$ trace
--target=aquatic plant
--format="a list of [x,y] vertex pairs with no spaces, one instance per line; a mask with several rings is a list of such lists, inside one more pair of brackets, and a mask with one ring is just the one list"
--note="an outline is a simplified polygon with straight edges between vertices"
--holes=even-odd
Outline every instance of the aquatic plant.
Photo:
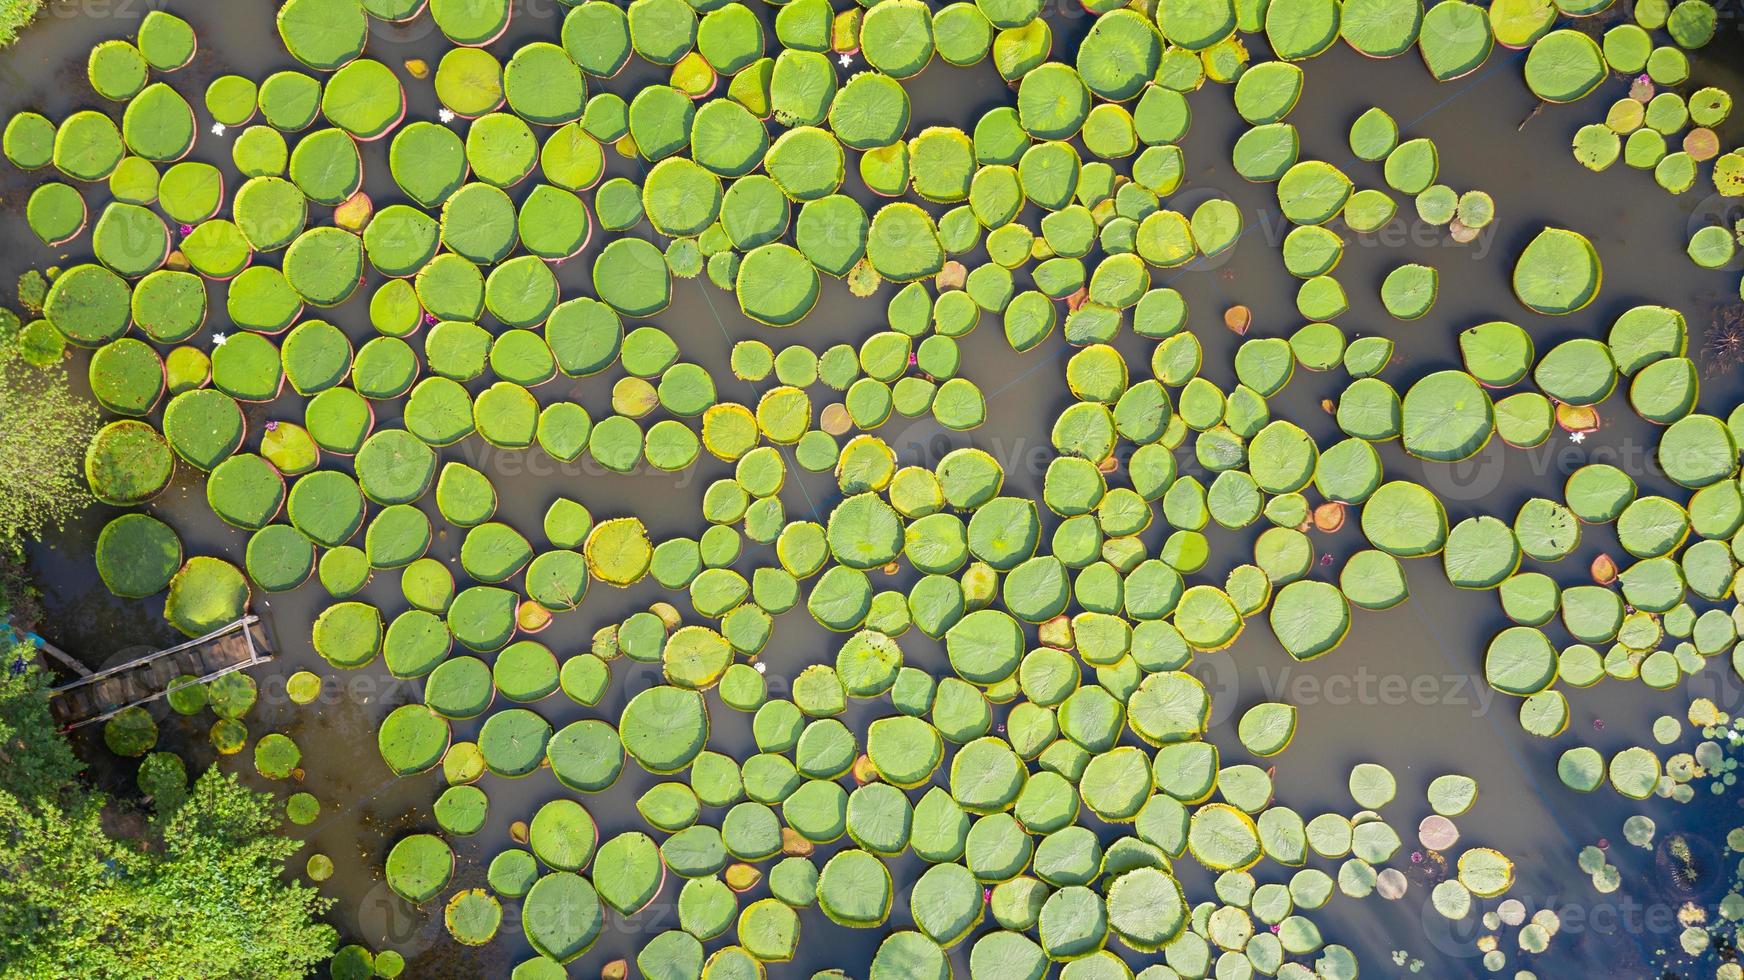
[[[948,975],[950,948],[966,942],[973,976],[1129,976],[1128,961],[1186,975],[1355,976],[1357,957],[1310,916],[1338,894],[1393,902],[1420,888],[1438,915],[1518,926],[1516,953],[1477,939],[1486,969],[1546,953],[1560,925],[1509,903],[1516,863],[1455,825],[1479,800],[1474,777],[1447,773],[1420,789],[1366,760],[1345,776],[1350,805],[1306,816],[1276,797],[1272,767],[1298,734],[1297,707],[1208,687],[1202,671],[1257,643],[1290,664],[1329,657],[1376,612],[1409,601],[1408,564],[1432,565],[1508,618],[1470,658],[1531,738],[1564,740],[1556,771],[1568,791],[1688,797],[1694,768],[1639,744],[1600,751],[1571,732],[1577,690],[1611,677],[1666,690],[1736,644],[1739,417],[1703,412],[1685,312],[1642,303],[1553,342],[1535,317],[1581,319],[1607,288],[1596,229],[1524,226],[1503,270],[1521,307],[1457,332],[1441,321],[1445,262],[1391,261],[1366,295],[1390,316],[1366,337],[1339,325],[1353,307],[1347,245],[1414,217],[1439,242],[1470,248],[1509,217],[1446,164],[1436,141],[1374,106],[1352,120],[1345,163],[1308,157],[1292,115],[1311,89],[1311,60],[1340,43],[1377,60],[1415,51],[1438,82],[1470,77],[1501,47],[1523,49],[1520,80],[1543,105],[1578,103],[1640,71],[1615,119],[1575,137],[1582,164],[1650,166],[1667,190],[1690,189],[1709,159],[1716,190],[1731,194],[1740,159],[1692,132],[1680,157],[1662,144],[1692,120],[1712,136],[1730,105],[1715,88],[1667,100],[1711,35],[1701,0],[1595,37],[1571,25],[1609,6],[1276,0],[1264,11],[1218,0],[1085,5],[1094,21],[1066,52],[1038,2],[741,5],[569,3],[555,38],[506,44],[517,10],[506,0],[286,0],[274,23],[298,70],[215,77],[195,99],[176,84],[199,48],[192,26],[163,10],[89,53],[90,88],[122,112],[17,113],[4,129],[7,160],[45,175],[24,216],[41,243],[74,257],[44,280],[39,348],[88,350],[94,398],[112,416],[86,457],[91,493],[114,507],[149,506],[180,472],[239,542],[225,554],[184,554],[181,534],[153,515],[121,514],[98,537],[96,566],[117,596],[165,596],[165,619],[194,636],[315,579],[325,596],[296,667],[389,673],[417,695],[382,706],[375,751],[393,777],[442,771],[425,823],[383,844],[386,884],[465,947],[514,943],[518,978],[558,975],[605,934],[606,908],[630,917],[676,891],[677,923],[637,943],[635,968],[656,976],[752,976],[803,954],[800,908],[862,930],[910,913],[864,966],[874,978]],[[1493,442],[1524,450],[1597,432],[1616,392],[1657,431],[1659,479],[1594,462],[1504,514],[1458,512],[1413,474],[1473,459]],[[500,511],[499,469],[456,447],[492,453],[702,479],[692,535],[656,514],[608,511],[572,482],[534,529]],[[1280,252],[1302,323],[1226,300],[1223,331],[1207,332],[1172,276],[1225,261],[1244,244]],[[1245,128],[1228,154],[1237,175],[1273,195],[1285,234],[1263,243],[1233,194],[1196,186],[1183,149],[1196,104],[1224,85]],[[1014,90],[977,119],[922,127],[906,81],[929,67],[987,62]],[[1033,492],[974,439],[1018,383],[1052,407]],[[720,339],[667,313],[683,289],[720,289],[743,317],[725,372],[704,351]],[[246,751],[255,686],[239,673],[203,689],[219,754]],[[441,34],[441,57],[394,67],[365,50],[373,25],[421,18]],[[838,280],[880,314],[821,351],[807,328]],[[252,744],[259,775],[296,779],[305,758],[295,740],[269,733]],[[493,787],[547,771],[563,794],[504,817]],[[634,788],[641,827],[602,835],[586,800]],[[1424,371],[1392,364],[1402,323],[1446,342]],[[800,615],[834,638],[772,678]],[[1733,258],[1729,233],[1703,228],[1689,242],[1696,266],[1719,271]],[[918,459],[885,427],[904,418],[942,434],[942,452]],[[332,957],[336,977],[380,972],[390,953],[349,944]],[[540,634],[579,610],[592,648],[561,653]],[[1056,371],[992,381],[985,364],[1020,354]],[[130,714],[109,733],[118,751],[147,753],[146,725]],[[1214,701],[1242,701],[1235,742],[1214,738]],[[1327,418],[1286,418],[1292,381],[1326,408]],[[287,685],[297,704],[317,699],[322,678],[309,669]],[[1593,535],[1617,545],[1553,576]],[[1597,886],[1621,884],[1616,866],[1582,853]],[[505,899],[520,902],[519,937],[501,935]],[[458,863],[491,848],[484,887]],[[723,754],[747,720],[756,751]],[[1418,818],[1418,850],[1392,827]],[[222,139],[218,165],[188,157]],[[656,680],[623,690],[631,663]],[[408,118],[433,93],[436,120]],[[1174,873],[1189,858],[1215,881]]]
[[1730,373],[1744,362],[1744,306],[1733,304],[1718,309],[1702,343],[1702,354],[1704,362],[1704,377],[1714,377]]
[[94,492],[79,468],[98,428],[100,416],[94,405],[74,394],[63,367],[35,368],[16,358],[0,354],[0,541],[9,547],[63,525],[88,505]]
[[45,0],[5,0],[0,5],[0,47],[11,45],[17,38],[20,32],[30,24],[38,15]]

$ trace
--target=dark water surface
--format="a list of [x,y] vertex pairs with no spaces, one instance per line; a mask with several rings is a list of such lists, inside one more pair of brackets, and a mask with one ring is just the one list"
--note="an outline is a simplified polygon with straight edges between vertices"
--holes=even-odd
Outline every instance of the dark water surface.
[[[1303,814],[1352,811],[1345,775],[1359,761],[1386,764],[1400,781],[1385,817],[1407,843],[1391,865],[1408,870],[1413,885],[1402,901],[1337,897],[1314,917],[1327,939],[1356,949],[1369,975],[1403,975],[1391,951],[1422,959],[1424,977],[1481,976],[1476,916],[1450,926],[1427,905],[1433,876],[1409,864],[1428,780],[1448,772],[1477,777],[1482,797],[1458,822],[1463,846],[1496,846],[1517,862],[1515,896],[1534,909],[1578,907],[1592,925],[1566,928],[1543,957],[1519,957],[1510,929],[1501,933],[1510,964],[1549,977],[1646,975],[1655,950],[1676,947],[1678,925],[1662,912],[1679,902],[1645,851],[1611,856],[1624,869],[1624,889],[1601,897],[1574,865],[1577,849],[1604,836],[1619,841],[1625,816],[1649,812],[1663,827],[1704,827],[1715,846],[1741,815],[1729,797],[1631,805],[1607,790],[1579,799],[1555,779],[1556,756],[1582,742],[1606,753],[1649,741],[1648,725],[1702,695],[1733,708],[1744,700],[1723,657],[1670,693],[1616,680],[1571,693],[1571,727],[1555,740],[1522,733],[1514,699],[1494,695],[1482,681],[1482,650],[1504,619],[1494,596],[1451,589],[1437,561],[1408,562],[1412,600],[1383,614],[1358,610],[1345,645],[1319,662],[1294,664],[1257,619],[1229,652],[1199,657],[1192,669],[1215,693],[1213,740],[1233,751],[1239,713],[1260,700],[1290,700],[1302,710],[1296,743],[1275,761],[1278,799]],[[1345,141],[1349,123],[1371,104],[1391,112],[1405,137],[1432,136],[1441,150],[1441,182],[1494,195],[1499,221],[1469,246],[1418,226],[1407,199],[1389,230],[1350,242],[1339,275],[1353,306],[1340,321],[1348,336],[1383,333],[1399,344],[1385,377],[1401,392],[1423,374],[1459,365],[1456,332],[1487,319],[1512,319],[1531,330],[1540,353],[1569,336],[1603,336],[1617,313],[1644,302],[1675,306],[1690,318],[1693,350],[1717,302],[1737,295],[1737,273],[1702,273],[1683,254],[1691,224],[1717,207],[1705,172],[1696,190],[1672,199],[1639,170],[1585,171],[1568,154],[1571,135],[1627,90],[1619,78],[1576,106],[1548,107],[1520,128],[1537,104],[1520,79],[1520,53],[1498,49],[1484,68],[1457,83],[1435,84],[1415,55],[1377,63],[1340,46],[1311,64],[1296,123],[1304,157],[1332,160],[1362,186],[1383,186],[1380,165],[1353,161]],[[263,702],[247,720],[254,734],[285,730],[304,748],[305,787],[324,804],[308,846],[335,858],[333,920],[348,940],[404,952],[416,977],[500,977],[528,953],[509,902],[501,936],[485,950],[462,949],[445,936],[438,907],[414,912],[392,897],[379,875],[388,846],[408,831],[430,828],[440,772],[396,781],[378,760],[373,730],[391,707],[421,698],[421,683],[391,680],[380,665],[336,677],[310,648],[309,624],[330,599],[316,582],[254,602],[275,628],[281,657],[257,672]],[[1241,302],[1254,310],[1253,336],[1287,336],[1301,324],[1277,248],[1286,229],[1271,186],[1246,184],[1227,162],[1242,123],[1223,86],[1194,94],[1188,182],[1168,205],[1184,212],[1214,192],[1240,204],[1249,229],[1232,254],[1155,278],[1186,294],[1210,379],[1229,387],[1237,338],[1219,325],[1223,308]],[[1057,335],[1026,358],[1011,352],[991,317],[963,342],[963,372],[987,393],[989,423],[968,435],[896,416],[878,431],[906,464],[931,464],[956,446],[980,446],[1006,466],[1007,492],[1039,498],[1052,418],[1072,400],[1062,380],[1066,346]],[[657,539],[697,533],[702,489],[732,468],[706,454],[688,474],[606,474],[591,465],[492,449],[475,436],[439,454],[481,468],[498,487],[501,518],[534,538],[546,508],[561,495],[583,501],[598,519],[635,513]],[[1577,446],[1561,433],[1536,451],[1492,446],[1463,465],[1427,464],[1381,446],[1390,475],[1427,483],[1455,521],[1487,512],[1508,519],[1528,497],[1559,495],[1562,478],[1587,461],[1616,462],[1647,488],[1667,485],[1647,470],[1655,435],[1616,394],[1601,408],[1605,427]],[[172,640],[159,601],[114,600],[93,574],[91,542],[112,513],[101,506],[30,552],[50,610],[45,636],[96,666]],[[833,279],[802,326],[781,332],[743,318],[730,295],[700,279],[676,282],[672,307],[651,319],[715,375],[722,399],[753,404],[761,387],[732,379],[726,357],[737,339],[823,348],[879,331],[891,286],[861,302]],[[133,34],[147,3],[121,0],[55,12],[0,59],[0,110],[38,109],[56,120],[79,107],[105,108],[84,83],[84,54],[97,40]],[[257,79],[295,64],[277,43],[268,2],[162,3],[197,27],[202,53],[169,80],[196,104],[209,80],[233,71]],[[1534,317],[1510,296],[1508,278],[1518,252],[1546,224],[1588,235],[1605,261],[1605,291],[1591,308],[1568,318]],[[910,926],[906,888],[923,866],[911,854],[889,862],[899,890],[886,928],[849,931],[806,909],[798,961],[768,971],[787,978],[834,966],[860,976],[886,932]],[[989,66],[963,71],[938,62],[910,82],[914,124],[971,126],[981,113],[1014,97]],[[489,857],[510,844],[507,827],[567,791],[541,772],[520,781],[485,775],[491,817],[481,835],[459,841],[458,887],[482,886]],[[148,508],[180,532],[189,554],[223,554],[239,564],[247,537],[208,512],[200,479],[184,466],[171,490]],[[562,657],[586,649],[592,632],[668,596],[651,580],[627,591],[601,587],[539,637]],[[808,663],[832,661],[839,642],[798,609],[782,616],[764,661],[772,698]],[[676,878],[650,909],[628,921],[608,912],[606,934],[569,972],[585,978],[676,922]],[[50,254],[24,228],[21,204],[37,180],[8,170],[0,180],[6,277],[82,257]],[[1414,260],[1441,270],[1440,300],[1427,319],[1405,324],[1386,316],[1377,296],[1386,272]],[[1302,373],[1270,406],[1321,440],[1343,438],[1319,402],[1339,395],[1346,375]],[[536,707],[556,727],[586,716],[614,722],[629,696],[659,681],[659,666],[616,661],[608,697],[592,710],[553,696]],[[614,788],[584,800],[604,836],[642,827],[633,802],[656,779],[630,764]],[[444,43],[427,16],[407,28],[375,24],[368,54],[396,68],[409,56],[436,62]],[[1736,22],[1722,19],[1721,38],[1694,58],[1693,82],[1744,91],[1744,45]],[[788,517],[823,520],[839,496],[831,479],[799,471],[789,455]],[[497,52],[556,35],[563,8],[553,0],[526,0]],[[580,381],[561,377],[535,391],[542,403],[568,398],[602,418],[616,372]],[[740,756],[751,750],[750,719],[712,698],[712,749]],[[1209,581],[1250,559],[1256,528],[1214,534]],[[379,208],[397,200],[382,141],[364,146],[368,190]],[[283,697],[283,678],[304,667],[328,676],[322,702],[299,710]],[[204,721],[163,718],[166,746],[208,761]],[[1594,528],[1558,576],[1573,585],[1600,550],[1620,554],[1608,529]],[[266,420],[301,420],[301,399],[289,394],[273,405],[248,406],[251,450]],[[900,640],[909,663],[948,674],[941,647],[912,630]],[[1339,560],[1315,574],[1327,578],[1364,542],[1354,522],[1315,543]],[[1724,416],[1744,393],[1735,375],[1708,382],[1701,410]],[[360,597],[393,616],[404,608],[396,574],[381,574]],[[1072,50],[1090,20],[1075,7],[1055,13],[1057,58]],[[360,343],[371,335],[365,302],[323,313]],[[130,789],[134,770],[98,748],[90,753],[100,782]],[[589,294],[590,251],[557,270],[567,297]],[[233,135],[214,139],[204,109],[196,158],[225,164]],[[414,118],[435,118],[433,87],[403,74]],[[1210,898],[1209,878],[1186,859],[1178,868],[1193,899]],[[889,707],[855,701],[844,718],[857,733]],[[1149,361],[1149,347],[1128,334],[1119,344],[1137,375]],[[461,534],[440,531],[430,554],[456,561]],[[637,176],[635,164],[608,152],[612,175]],[[624,75],[610,87],[629,96],[643,76]],[[1255,870],[1262,881],[1288,879],[1269,861]],[[967,976],[967,942],[952,951],[959,976]],[[476,735],[477,721],[454,724],[456,741]],[[1154,550],[1166,532],[1159,520],[1145,537]],[[1736,116],[1721,142],[1740,143]],[[906,589],[907,572],[880,586]],[[247,770],[246,754],[223,764]]]

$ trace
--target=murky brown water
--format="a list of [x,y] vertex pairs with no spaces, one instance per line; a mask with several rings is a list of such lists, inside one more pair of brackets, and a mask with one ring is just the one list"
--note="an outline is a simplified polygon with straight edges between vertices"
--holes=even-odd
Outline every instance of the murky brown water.
[[[1628,806],[1607,791],[1582,800],[1557,784],[1555,757],[1583,741],[1609,753],[1646,740],[1650,721],[1704,695],[1739,704],[1739,684],[1720,661],[1673,693],[1615,681],[1571,694],[1574,717],[1564,736],[1535,740],[1518,729],[1514,699],[1495,697],[1481,681],[1482,650],[1503,619],[1493,596],[1452,590],[1435,561],[1410,563],[1411,601],[1386,613],[1357,612],[1349,638],[1333,656],[1295,665],[1257,620],[1230,652],[1201,658],[1194,669],[1217,693],[1215,740],[1235,745],[1234,718],[1258,700],[1290,700],[1302,708],[1297,741],[1277,762],[1278,798],[1302,813],[1352,812],[1344,777],[1355,762],[1382,762],[1400,778],[1400,797],[1385,814],[1408,844],[1393,865],[1405,867],[1428,780],[1447,771],[1477,776],[1482,799],[1459,823],[1464,843],[1498,846],[1518,862],[1517,896],[1531,908],[1581,906],[1595,924],[1563,933],[1535,966],[1542,976],[1623,975],[1653,949],[1675,946],[1677,926],[1599,927],[1604,905],[1667,902],[1648,856],[1612,855],[1624,868],[1625,891],[1599,897],[1573,864],[1579,846],[1619,834],[1625,815],[1649,811],[1662,823],[1728,827],[1738,812],[1729,801]],[[1619,79],[1575,107],[1550,107],[1519,129],[1536,104],[1520,80],[1519,54],[1499,50],[1478,74],[1437,86],[1415,56],[1371,62],[1340,46],[1308,67],[1307,91],[1293,117],[1305,156],[1336,161],[1363,187],[1382,184],[1379,165],[1350,164],[1347,124],[1372,103],[1388,109],[1406,135],[1437,139],[1445,184],[1491,192],[1500,217],[1494,231],[1463,247],[1404,224],[1349,246],[1339,276],[1352,297],[1346,334],[1384,333],[1399,344],[1386,377],[1400,390],[1430,371],[1458,365],[1455,332],[1483,320],[1510,318],[1532,330],[1540,352],[1571,335],[1602,336],[1618,312],[1646,301],[1679,307],[1699,332],[1714,303],[1736,292],[1736,274],[1699,273],[1683,255],[1691,212],[1714,207],[1704,188],[1672,199],[1637,170],[1589,174],[1568,156],[1570,136],[1625,91]],[[307,627],[328,597],[314,584],[255,602],[277,631],[280,660],[255,672],[264,693],[250,728],[285,730],[304,748],[307,789],[323,800],[323,817],[305,835],[340,868],[324,887],[346,939],[403,951],[419,977],[500,977],[526,954],[510,903],[501,937],[485,950],[463,950],[445,936],[437,915],[405,909],[379,880],[387,846],[412,828],[429,829],[440,774],[395,781],[374,751],[375,722],[395,705],[421,698],[420,683],[392,681],[380,666],[336,677],[311,650]],[[1187,295],[1211,380],[1232,385],[1236,338],[1218,325],[1222,309],[1239,301],[1255,310],[1254,336],[1288,336],[1301,322],[1276,248],[1286,227],[1270,186],[1243,183],[1226,159],[1242,124],[1222,87],[1194,95],[1188,185],[1171,205],[1185,211],[1212,190],[1241,204],[1249,230],[1230,256],[1157,278]],[[896,416],[879,431],[906,463],[930,463],[955,446],[978,445],[1005,463],[1008,492],[1039,497],[1051,419],[1070,400],[1061,376],[1065,347],[1058,335],[1026,358],[1014,354],[987,319],[964,343],[964,372],[988,393],[989,424],[967,436]],[[683,477],[651,472],[624,476],[490,448],[475,437],[440,452],[489,473],[501,495],[500,517],[532,535],[553,499],[572,496],[601,517],[636,513],[659,539],[696,531],[702,489],[731,468],[709,457]],[[1655,438],[1618,394],[1603,407],[1604,429],[1577,446],[1561,435],[1537,451],[1490,449],[1466,465],[1425,464],[1383,447],[1389,474],[1425,482],[1441,496],[1453,522],[1483,512],[1509,517],[1527,497],[1554,494],[1567,474],[1586,461],[1610,461],[1640,474]],[[91,541],[110,513],[101,508],[31,551],[53,620],[45,635],[95,665],[171,639],[158,600],[122,602],[106,595],[89,561]],[[745,320],[730,297],[699,279],[677,284],[672,307],[653,320],[715,374],[722,398],[753,402],[757,388],[730,378],[726,354],[739,338],[824,347],[881,329],[888,287],[873,301],[856,301],[834,280],[802,327],[782,332]],[[79,16],[53,15],[0,60],[0,110],[39,109],[56,119],[78,107],[100,107],[83,80],[84,53],[95,41],[133,33],[146,0],[91,1]],[[1403,901],[1336,899],[1315,917],[1328,939],[1357,949],[1368,969],[1387,975],[1396,948],[1426,960],[1428,977],[1480,976],[1474,919],[1450,928],[1427,906],[1428,888],[1417,877]],[[1507,278],[1520,248],[1545,224],[1588,234],[1607,263],[1601,301],[1572,318],[1534,318],[1510,297]],[[199,30],[201,55],[171,80],[190,98],[231,70],[257,78],[294,65],[273,34],[268,3],[167,3]],[[937,62],[911,83],[915,131],[930,124],[964,125],[1012,97],[989,66],[966,72]],[[459,886],[482,885],[488,857],[508,844],[507,826],[565,792],[546,774],[517,781],[485,776],[491,816],[482,834],[460,842]],[[837,966],[859,976],[886,930],[908,926],[906,892],[900,889],[887,929],[854,932],[806,910],[799,962],[769,970],[781,978]],[[149,508],[180,532],[189,552],[240,556],[247,537],[209,514],[200,482],[184,467],[175,486]],[[562,656],[584,649],[593,631],[665,596],[652,581],[622,592],[596,585],[581,611],[559,617],[541,638]],[[772,697],[805,664],[834,657],[834,640],[800,609],[783,615],[766,654]],[[569,972],[583,978],[675,922],[676,880],[634,921],[608,915],[607,934]],[[1408,260],[1440,269],[1440,301],[1427,319],[1405,325],[1386,316],[1377,299],[1382,276]],[[50,255],[22,227],[21,204],[34,180],[6,171],[0,188],[7,209],[3,277],[79,257]],[[1322,439],[1342,437],[1318,403],[1343,388],[1343,373],[1301,373],[1271,407]],[[590,715],[614,721],[629,696],[658,680],[658,667],[618,661],[607,700],[586,710],[557,695],[536,706],[556,727]],[[615,788],[585,799],[604,836],[640,826],[632,803],[655,779],[630,765]],[[1744,90],[1744,46],[1736,22],[1722,21],[1722,39],[1694,60],[1696,82]],[[426,17],[409,29],[374,25],[369,55],[395,66],[408,56],[434,59],[441,40]],[[823,517],[837,496],[830,480],[799,473],[790,460],[788,515]],[[526,0],[500,49],[555,35],[562,9],[552,0]],[[597,418],[609,410],[610,376],[578,381],[561,378],[536,390],[541,401],[578,400]],[[712,747],[732,754],[750,747],[749,718],[714,704]],[[283,678],[303,667],[329,676],[318,706],[298,710],[283,698]],[[1249,559],[1255,529],[1214,534],[1213,575]],[[166,745],[208,762],[203,724],[165,718]],[[377,207],[396,199],[382,141],[363,148]],[[1707,384],[1702,410],[1724,415],[1744,393],[1734,375]],[[1614,540],[1600,528],[1558,570],[1568,583]],[[901,642],[909,662],[946,672],[942,650],[912,630]],[[396,574],[382,574],[361,597],[392,615],[403,609]],[[1056,52],[1072,50],[1089,20],[1073,5],[1057,17]],[[267,419],[301,419],[299,399],[251,408],[251,447]],[[591,252],[558,270],[567,296],[586,294]],[[363,303],[329,313],[358,343],[371,335]],[[130,784],[133,770],[95,749],[96,776],[109,786]],[[430,83],[406,79],[413,119],[435,117]],[[1321,545],[1341,557],[1364,545],[1354,521]],[[220,163],[230,143],[203,132],[195,157]],[[888,708],[856,702],[846,719],[857,731]],[[433,543],[432,556],[455,561],[461,536],[450,532]],[[912,881],[921,864],[910,855],[891,863],[897,882]],[[1130,335],[1121,339],[1130,364],[1148,364],[1148,351]],[[1202,874],[1184,861],[1190,893],[1208,897]],[[959,976],[967,976],[967,942],[953,952]],[[612,155],[612,173],[634,176],[634,165]],[[1744,129],[1734,119],[1722,142],[1736,146]],[[477,722],[455,724],[455,740],[473,736]]]

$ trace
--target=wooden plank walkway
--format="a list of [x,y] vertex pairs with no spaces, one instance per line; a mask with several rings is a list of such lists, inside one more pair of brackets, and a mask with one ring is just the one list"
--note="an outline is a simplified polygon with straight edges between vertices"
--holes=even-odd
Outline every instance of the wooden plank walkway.
[[89,677],[93,672],[74,658],[39,636],[34,636],[35,645],[40,652],[49,656],[64,667],[80,677]]
[[266,629],[259,617],[250,614],[211,633],[55,687],[50,691],[52,712],[64,731],[104,721],[129,707],[146,704],[169,695],[176,678],[191,675],[201,683],[272,659],[273,654]]

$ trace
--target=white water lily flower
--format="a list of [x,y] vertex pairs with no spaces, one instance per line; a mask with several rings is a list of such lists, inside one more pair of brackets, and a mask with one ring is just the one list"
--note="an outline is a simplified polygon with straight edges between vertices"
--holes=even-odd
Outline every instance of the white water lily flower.
[[224,136],[227,128],[221,123],[214,123],[211,131],[214,136]]
[[839,62],[841,66],[845,68],[850,66],[852,63],[853,57],[851,53],[843,51],[839,56]]
[[227,336],[222,332],[212,334],[212,342],[215,347],[223,345],[227,340]]
[[441,122],[446,124],[452,122],[455,117],[454,112],[446,107],[439,110],[438,116]]
[[1586,433],[1577,431],[1570,434],[1570,441],[1577,444],[1584,442],[1586,437]]

